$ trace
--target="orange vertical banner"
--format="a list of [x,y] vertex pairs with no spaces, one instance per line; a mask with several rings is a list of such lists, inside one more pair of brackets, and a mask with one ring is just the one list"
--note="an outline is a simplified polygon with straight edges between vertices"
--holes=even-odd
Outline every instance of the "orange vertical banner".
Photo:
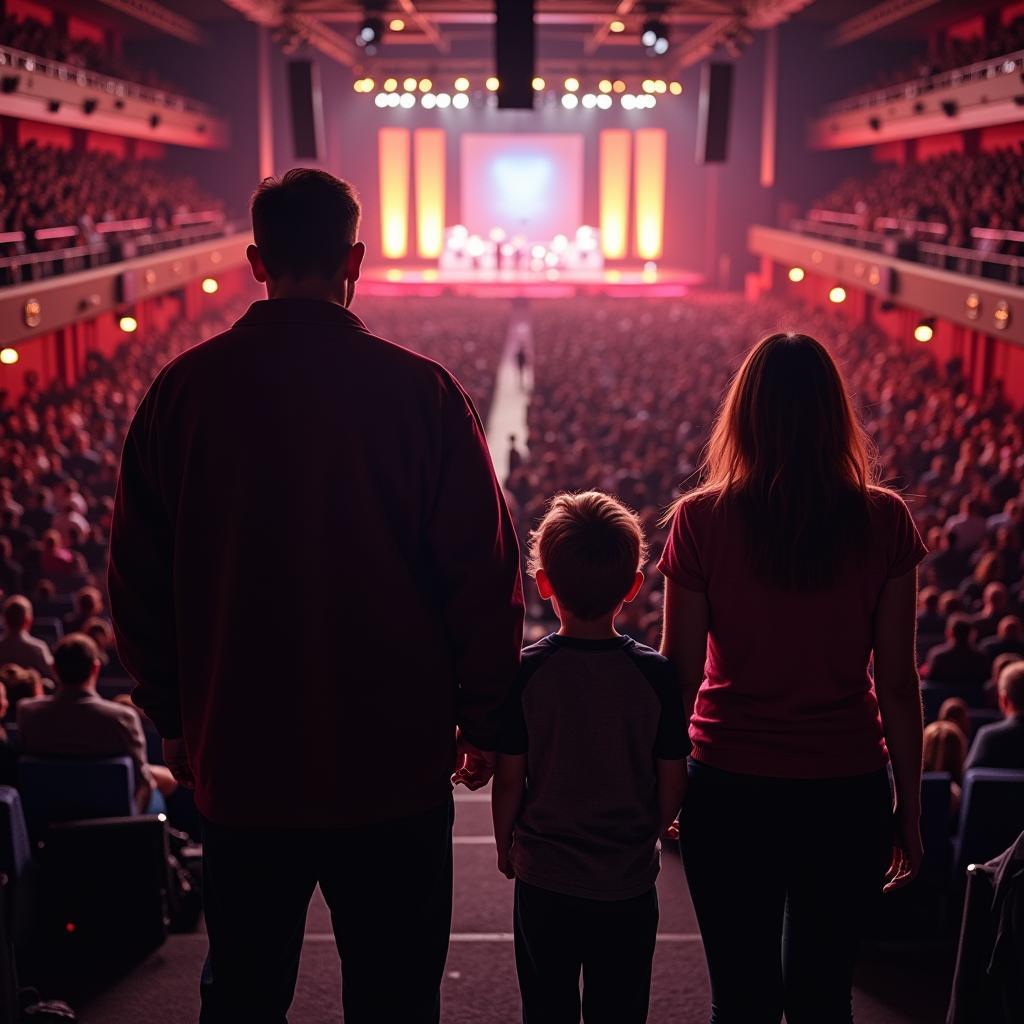
[[603,255],[608,259],[623,259],[627,256],[632,136],[628,130],[610,129],[599,132],[599,189],[600,235]]
[[442,129],[416,129],[413,136],[415,193],[418,255],[423,258],[436,259],[442,254],[444,242],[446,154],[446,135]]
[[663,129],[641,129],[636,132],[634,173],[635,185],[635,245],[636,255],[645,260],[654,260],[661,257],[663,250],[664,211],[667,148],[667,132]]
[[408,217],[410,174],[410,133],[407,128],[380,128],[378,135],[381,231],[382,251],[387,259],[400,259],[408,254]]

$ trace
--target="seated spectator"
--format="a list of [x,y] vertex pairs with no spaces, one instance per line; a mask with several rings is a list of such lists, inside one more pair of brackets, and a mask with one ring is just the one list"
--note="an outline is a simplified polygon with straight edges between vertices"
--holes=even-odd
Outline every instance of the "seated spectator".
[[974,768],[986,768],[1024,770],[1024,661],[1018,661],[1004,668],[999,677],[998,686],[999,705],[1005,720],[981,727],[975,737],[965,764],[965,771]]
[[999,621],[996,635],[983,640],[979,645],[981,650],[993,661],[1000,655],[1007,654],[1013,654],[1024,658],[1024,625],[1019,617],[1012,615],[1005,615]]
[[950,797],[951,825],[955,823],[959,815],[962,775],[967,748],[967,736],[954,722],[941,720],[930,723],[925,729],[923,736],[923,770],[933,772],[947,772],[951,776]]
[[40,570],[45,576],[54,580],[66,580],[82,575],[82,559],[64,545],[61,535],[58,531],[51,529],[44,534],[42,540],[42,549],[40,557]]
[[948,519],[946,525],[946,532],[955,537],[957,548],[962,551],[970,552],[978,549],[987,536],[987,523],[980,502],[972,496],[967,496],[962,499],[959,513]]
[[35,669],[42,677],[54,679],[53,657],[46,643],[30,634],[33,622],[33,608],[28,599],[20,594],[7,599],[3,606],[3,615],[5,626],[5,633],[0,642],[0,664],[12,663],[23,667]]
[[55,696],[22,701],[18,706],[19,748],[24,755],[44,757],[130,757],[135,767],[136,799],[140,812],[150,807],[154,787],[166,796],[177,786],[166,767],[148,765],[146,741],[140,717],[134,710],[99,696],[96,689],[100,668],[99,653],[91,638],[79,633],[67,636],[57,644],[54,657],[59,683]]
[[961,698],[957,697],[946,698],[940,707],[937,720],[943,722],[949,722],[958,727],[966,739],[971,736],[971,726],[968,703]]
[[21,564],[14,560],[12,543],[8,537],[0,535],[0,590],[7,594],[21,593],[24,574]]
[[91,586],[87,586],[80,589],[75,596],[74,610],[64,617],[63,623],[65,633],[82,632],[87,621],[101,615],[104,609],[103,597],[98,588]]
[[933,580],[935,585],[946,591],[954,590],[960,583],[968,570],[968,551],[959,543],[956,534],[946,531],[941,531],[940,548],[931,550],[922,563],[921,571],[923,578]]
[[990,582],[985,585],[982,595],[982,607],[978,614],[974,616],[972,620],[978,640],[985,640],[996,635],[1000,622],[1007,614],[1009,599],[1009,594],[1006,585],[1000,582]]
[[52,527],[54,517],[53,502],[53,495],[49,488],[44,487],[37,490],[33,496],[31,505],[27,508],[22,518],[23,525],[32,530],[36,536],[40,536]]
[[941,593],[936,586],[926,586],[921,589],[919,596],[919,602],[917,620],[917,640],[919,654],[926,655],[930,649],[940,643],[944,636],[946,618],[940,613],[939,604]]
[[972,690],[977,689],[979,698],[989,672],[989,658],[976,646],[974,627],[970,619],[961,613],[951,616],[947,625],[947,642],[931,650],[922,669],[922,674],[928,681],[967,688]]
[[105,678],[125,679],[130,675],[124,667],[117,652],[114,634],[110,623],[104,619],[96,617],[88,620],[84,623],[82,631],[92,639],[96,644],[100,654],[101,666],[100,677]]

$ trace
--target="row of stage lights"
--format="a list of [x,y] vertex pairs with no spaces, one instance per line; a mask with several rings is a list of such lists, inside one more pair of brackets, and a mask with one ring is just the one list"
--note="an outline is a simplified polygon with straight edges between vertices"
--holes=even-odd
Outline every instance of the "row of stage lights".
[[[923,318],[914,326],[913,338],[920,343],[927,344],[933,340],[935,328],[935,318]],[[848,297],[846,289],[838,284],[831,287],[828,292],[828,301],[836,306],[844,303]],[[805,269],[797,265],[789,268],[787,275],[789,281],[795,284],[799,284],[805,280],[806,274]]]
[[[368,76],[356,80],[352,86],[357,93],[374,94],[375,105],[380,108],[398,108],[411,109],[418,104],[425,109],[466,109],[470,104],[470,80],[462,75],[453,81],[453,91],[434,92],[434,81],[428,77],[418,78],[410,76],[400,81],[397,77],[389,77],[382,82],[378,92],[376,80]],[[623,109],[630,110],[650,109],[656,106],[658,96],[668,94],[679,97],[684,89],[679,82],[648,78],[642,82],[640,92],[635,93],[628,92],[626,82],[620,79],[602,79],[597,86],[597,91],[580,94],[581,84],[578,78],[570,77],[563,80],[564,91],[560,99],[561,105],[569,111],[576,108],[609,110],[617,98]],[[486,93],[496,93],[500,86],[499,78],[492,76],[483,81]],[[533,79],[534,92],[549,92],[546,80],[539,76]]]

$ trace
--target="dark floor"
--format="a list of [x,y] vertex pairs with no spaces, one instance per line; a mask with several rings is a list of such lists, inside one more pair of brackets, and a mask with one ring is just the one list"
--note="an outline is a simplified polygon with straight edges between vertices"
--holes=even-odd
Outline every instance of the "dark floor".
[[[520,1015],[510,932],[512,884],[495,871],[486,796],[462,794],[457,801],[453,934],[443,991],[443,1024],[515,1024]],[[205,936],[201,933],[173,937],[126,977],[77,1009],[84,1024],[187,1024],[198,1017],[198,976],[205,952]],[[696,924],[678,858],[666,854],[659,884],[661,907],[661,934],[654,965],[651,1024],[706,1024],[709,1002],[707,977]],[[942,1024],[949,984],[948,969],[927,958],[875,953],[868,954],[858,974],[855,1002],[857,1024]],[[292,1024],[317,1024],[341,1021],[340,972],[325,906],[318,892],[307,919],[307,936],[291,1020]]]

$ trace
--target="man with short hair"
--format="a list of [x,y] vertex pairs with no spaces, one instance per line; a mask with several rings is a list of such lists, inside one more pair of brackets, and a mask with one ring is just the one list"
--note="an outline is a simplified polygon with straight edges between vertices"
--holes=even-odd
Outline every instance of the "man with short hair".
[[979,693],[989,673],[990,663],[988,657],[974,643],[975,632],[974,625],[968,616],[959,613],[950,616],[947,625],[947,642],[932,649],[929,653],[921,673],[928,681],[953,685],[978,688]]
[[1004,717],[1004,721],[983,726],[978,731],[971,746],[964,768],[986,768],[1024,770],[1024,662],[1019,661],[1004,667],[998,679],[998,693],[999,705]]
[[[134,418],[125,444],[111,535],[109,602],[122,661],[138,683],[134,697],[164,736],[165,758],[182,782],[193,783],[204,824],[205,910],[210,947],[203,987],[203,1022],[284,1021],[293,994],[308,903],[318,882],[328,902],[342,962],[344,1011],[347,1024],[437,1023],[451,912],[451,775],[477,789],[491,777],[502,712],[518,670],[523,611],[518,545],[472,401],[441,365],[377,337],[349,310],[365,250],[358,238],[359,206],[351,186],[322,171],[299,169],[261,183],[252,200],[251,272],[268,290],[230,330],[182,354],[160,372]],[[266,608],[287,600],[289,629],[267,629]]]
[[47,644],[30,633],[33,623],[33,608],[30,600],[22,595],[15,595],[4,601],[3,614],[5,633],[0,642],[0,664],[12,663],[27,668],[33,668],[45,678],[55,679],[53,657]]
[[1020,618],[1014,615],[1004,615],[999,621],[996,634],[982,641],[979,647],[992,663],[1000,654],[1013,654],[1024,658],[1024,627]]
[[21,700],[17,707],[18,738],[20,751],[28,756],[82,758],[130,757],[134,766],[137,807],[141,812],[147,808],[154,780],[147,762],[145,737],[138,713],[130,707],[102,698],[96,689],[101,663],[96,645],[89,637],[79,633],[71,633],[55,646],[54,660],[59,682],[56,694]]

